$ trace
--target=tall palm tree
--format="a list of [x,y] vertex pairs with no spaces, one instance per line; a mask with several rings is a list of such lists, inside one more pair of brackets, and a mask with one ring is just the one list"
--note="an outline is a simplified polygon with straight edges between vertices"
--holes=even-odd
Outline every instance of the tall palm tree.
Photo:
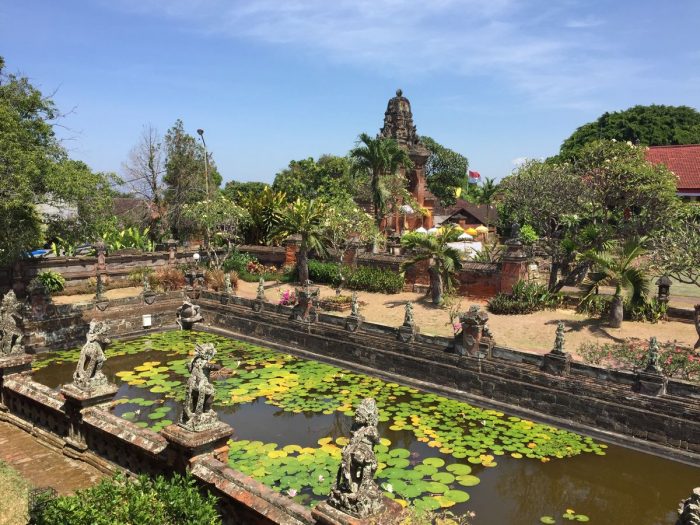
[[622,323],[624,312],[623,294],[629,296],[634,304],[644,301],[649,291],[649,281],[644,269],[634,264],[645,252],[644,244],[648,240],[644,237],[640,238],[630,238],[622,244],[614,244],[601,251],[588,251],[583,256],[593,264],[593,269],[586,277],[581,285],[585,293],[582,301],[586,301],[595,294],[599,285],[615,286],[615,290],[611,304],[610,315],[610,323],[612,327],[619,328]]
[[404,151],[394,139],[381,137],[373,138],[363,132],[359,137],[355,147],[350,152],[350,157],[353,161],[356,168],[368,172],[370,176],[371,193],[375,219],[378,226],[386,213],[387,203],[387,191],[382,182],[382,176],[396,173],[401,167],[409,168],[413,165],[406,151]]
[[431,297],[433,303],[437,305],[441,304],[444,287],[451,287],[451,282],[457,270],[461,269],[461,255],[460,251],[449,246],[449,242],[456,242],[462,231],[451,224],[436,235],[415,233],[404,236],[401,241],[402,245],[408,250],[413,252],[413,257],[402,265],[402,271],[426,259],[429,263],[428,270],[430,279]]
[[485,178],[484,182],[479,189],[477,196],[477,204],[486,204],[487,209],[486,227],[490,226],[490,211],[494,201],[495,196],[498,191],[498,185],[493,178]]
[[308,254],[312,249],[319,253],[326,253],[327,242],[324,236],[325,223],[328,213],[326,204],[315,199],[307,200],[298,198],[279,214],[278,222],[274,229],[274,235],[280,238],[285,238],[292,235],[297,235],[301,237],[300,247],[297,259],[297,269],[299,282],[303,284],[309,279],[308,260]]

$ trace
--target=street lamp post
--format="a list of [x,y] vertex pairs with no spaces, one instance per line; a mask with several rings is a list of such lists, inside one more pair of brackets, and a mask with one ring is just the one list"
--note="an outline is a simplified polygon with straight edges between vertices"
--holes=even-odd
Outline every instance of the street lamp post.
[[209,199],[209,190],[208,167],[208,155],[207,150],[206,143],[203,136],[205,131],[201,128],[196,130],[201,139],[204,147],[205,161],[205,183],[207,199]]

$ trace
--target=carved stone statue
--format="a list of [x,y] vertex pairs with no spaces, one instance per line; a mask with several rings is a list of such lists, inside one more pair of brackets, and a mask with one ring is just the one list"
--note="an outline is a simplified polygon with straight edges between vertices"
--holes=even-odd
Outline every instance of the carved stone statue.
[[700,487],[694,489],[690,497],[682,501],[679,506],[678,513],[679,517],[675,525],[700,525]]
[[313,322],[318,320],[318,311],[317,307],[320,294],[320,289],[317,287],[311,287],[311,281],[307,280],[302,288],[297,288],[296,292],[297,302],[292,311],[291,318],[298,321],[309,322]]
[[403,325],[406,326],[414,326],[415,324],[413,306],[411,301],[408,301],[405,305],[405,313]]
[[644,371],[648,373],[657,374],[662,374],[662,369],[659,362],[659,346],[656,337],[651,337],[650,339],[648,351],[647,356],[647,363]]
[[194,304],[188,300],[185,300],[181,306],[177,310],[177,321],[181,329],[191,329],[194,324],[203,320],[203,318],[200,312],[200,306]]
[[102,321],[91,320],[87,337],[87,341],[82,348],[77,366],[73,376],[73,384],[78,388],[82,390],[94,390],[108,384],[108,380],[102,372],[102,368],[106,359],[104,350],[111,341],[106,335],[108,329],[108,325]]
[[471,305],[467,312],[462,313],[459,318],[463,329],[456,335],[455,348],[456,352],[460,355],[479,356],[479,348],[483,338],[487,338],[490,345],[492,341],[492,334],[488,326],[488,313],[479,309],[479,305]]
[[552,353],[562,355],[565,353],[564,348],[564,332],[565,326],[562,321],[558,321],[557,326],[555,341],[554,348],[552,349]]
[[360,316],[359,309],[359,303],[356,292],[352,292],[351,305],[351,311],[350,315],[354,317],[358,317]]
[[206,343],[201,345],[197,344],[195,348],[195,354],[188,365],[188,369],[191,374],[187,384],[186,396],[182,413],[178,425],[186,429],[195,432],[211,429],[216,426],[219,422],[216,412],[212,408],[215,393],[215,389],[210,380],[210,372],[214,368],[210,361],[216,354],[216,349],[212,343]]
[[150,281],[149,280],[148,275],[144,273],[142,281],[142,290],[144,294],[151,291]]
[[373,448],[380,441],[377,427],[378,421],[378,410],[374,399],[368,398],[363,400],[356,410],[351,431],[350,441],[342,451],[341,462],[334,487],[328,500],[328,504],[341,511],[357,518],[365,518],[381,512],[384,508],[382,493],[374,479],[378,464]]
[[257,289],[257,292],[256,299],[260,301],[264,301],[265,299],[265,294],[264,281],[263,277],[260,277]]
[[224,275],[224,292],[229,295],[233,293],[233,289],[229,272]]
[[14,291],[10,290],[3,298],[0,307],[0,356],[4,356],[14,354],[19,354],[24,352],[24,347],[22,343],[23,337],[23,332],[22,328],[23,324],[22,305],[17,299]]

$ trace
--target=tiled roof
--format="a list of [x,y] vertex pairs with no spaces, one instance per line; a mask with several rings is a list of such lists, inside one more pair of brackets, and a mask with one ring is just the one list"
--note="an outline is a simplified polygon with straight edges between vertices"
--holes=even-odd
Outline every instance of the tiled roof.
[[444,207],[437,205],[433,212],[434,216],[444,216],[448,218],[458,212],[463,210],[472,215],[482,224],[487,224],[487,212],[490,224],[495,224],[498,220],[498,213],[495,205],[491,205],[488,209],[486,205],[477,205],[462,199],[457,199],[456,203],[451,206]]
[[647,149],[646,154],[646,159],[654,164],[661,163],[665,164],[678,178],[677,188],[679,192],[687,191],[696,192],[700,191],[700,144],[694,145],[652,146]]

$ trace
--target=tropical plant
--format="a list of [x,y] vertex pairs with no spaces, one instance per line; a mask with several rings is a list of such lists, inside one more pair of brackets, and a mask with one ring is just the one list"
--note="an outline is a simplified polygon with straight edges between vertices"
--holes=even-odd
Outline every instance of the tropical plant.
[[680,210],[678,215],[667,228],[662,231],[651,240],[652,248],[651,254],[652,266],[658,272],[672,277],[682,283],[700,286],[700,206],[691,204]]
[[119,230],[115,228],[111,228],[104,231],[101,236],[109,251],[115,251],[125,249],[135,249],[143,251],[154,251],[155,243],[149,237],[150,231],[148,227],[142,230],[134,226]]
[[180,290],[185,284],[185,277],[184,272],[180,269],[172,267],[165,267],[157,270],[154,275],[156,286],[160,286],[165,291]]
[[563,299],[560,293],[551,293],[546,286],[536,282],[519,280],[513,287],[511,293],[499,293],[488,301],[488,308],[492,313],[500,315],[514,315],[527,314],[546,309],[553,309],[560,305]]
[[249,216],[249,220],[245,225],[243,231],[243,235],[245,243],[254,245],[263,244],[269,244],[274,241],[272,233],[277,226],[281,210],[287,205],[287,198],[285,193],[273,191],[269,186],[265,186],[260,192],[255,193],[251,193],[241,196],[240,203],[243,208],[247,210]]
[[438,144],[432,137],[422,136],[421,140],[431,153],[426,162],[425,168],[426,180],[428,188],[440,201],[441,205],[448,206],[453,205],[467,182],[468,159],[455,151]]
[[363,132],[359,137],[355,147],[350,151],[350,157],[353,161],[356,170],[367,172],[370,176],[371,195],[376,225],[379,225],[387,210],[387,189],[382,177],[397,173],[401,167],[407,168],[412,166],[412,162],[407,154],[395,140],[382,137],[373,138]]
[[59,273],[51,270],[46,270],[39,273],[35,278],[36,282],[41,284],[46,291],[51,294],[64,291],[66,279]]
[[588,251],[583,256],[593,264],[593,268],[582,282],[581,287],[584,292],[583,301],[597,292],[599,285],[607,285],[615,287],[610,309],[610,325],[616,328],[621,326],[624,314],[623,294],[629,296],[632,304],[644,303],[649,290],[649,281],[644,269],[638,265],[638,259],[645,254],[644,244],[648,240],[643,237],[629,239],[622,244],[618,243],[612,243],[603,251]]
[[303,284],[309,279],[308,260],[309,253],[312,249],[319,254],[327,254],[327,240],[324,236],[324,228],[328,213],[327,205],[321,201],[314,199],[305,201],[299,198],[281,212],[278,224],[273,233],[280,238],[286,238],[292,235],[299,235],[301,239],[297,260],[297,269],[299,282]]
[[175,474],[169,478],[158,476],[154,478],[142,475],[132,481],[120,473],[112,478],[102,480],[95,486],[79,491],[74,495],[56,497],[44,496],[40,505],[34,505],[30,522],[37,525],[92,525],[96,524],[113,525],[123,524],[142,525],[177,525],[186,523],[192,525],[216,525],[222,522],[216,510],[216,498],[209,494],[203,495],[193,477]]
[[454,276],[461,267],[461,252],[448,244],[457,241],[462,230],[453,225],[449,225],[436,234],[421,234],[402,238],[401,244],[412,253],[411,259],[402,264],[402,271],[424,261],[428,261],[428,271],[430,279],[431,296],[432,302],[436,305],[441,305],[444,288],[451,289]]
[[477,204],[486,205],[486,227],[490,226],[492,217],[491,210],[499,190],[499,185],[495,182],[493,178],[489,178],[487,177],[479,188],[476,197]]

